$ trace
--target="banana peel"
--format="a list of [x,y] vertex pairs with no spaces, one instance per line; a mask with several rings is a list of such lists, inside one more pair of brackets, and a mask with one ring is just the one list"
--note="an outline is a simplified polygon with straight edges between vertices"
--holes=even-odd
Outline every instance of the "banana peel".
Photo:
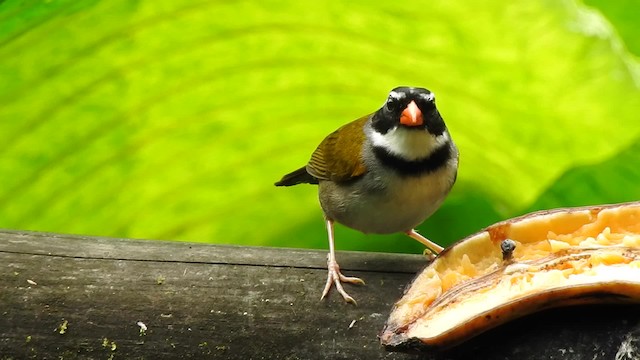
[[640,201],[622,204],[560,209],[537,212],[495,224],[452,245],[439,254],[411,283],[400,300],[395,304],[380,336],[381,343],[390,351],[416,351],[451,347],[510,320],[548,308],[582,304],[640,302]]

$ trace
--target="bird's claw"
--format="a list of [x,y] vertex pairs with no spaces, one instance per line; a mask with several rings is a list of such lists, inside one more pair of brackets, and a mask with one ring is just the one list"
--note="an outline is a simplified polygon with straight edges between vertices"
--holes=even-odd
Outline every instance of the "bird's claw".
[[341,295],[345,301],[352,304],[357,305],[356,300],[347,293],[342,286],[342,282],[345,282],[355,284],[366,284],[362,279],[355,277],[349,277],[345,276],[341,273],[337,262],[333,261],[328,261],[328,272],[327,281],[325,285],[324,289],[322,293],[321,300],[325,298],[328,294],[334,284],[337,290]]
[[432,261],[436,258],[437,254],[434,253],[431,249],[427,248],[426,247],[423,251],[423,256],[425,256],[426,257],[428,261]]

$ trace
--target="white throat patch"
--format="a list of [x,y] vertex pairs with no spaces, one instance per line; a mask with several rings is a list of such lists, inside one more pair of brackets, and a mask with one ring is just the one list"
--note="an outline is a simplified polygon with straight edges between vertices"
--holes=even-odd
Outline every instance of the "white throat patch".
[[371,133],[371,140],[374,146],[385,148],[391,153],[407,160],[416,160],[426,158],[436,149],[441,147],[449,141],[449,136],[447,131],[440,135],[435,136],[425,131],[418,131],[404,128],[400,126],[390,130],[386,134],[382,134],[374,130]]

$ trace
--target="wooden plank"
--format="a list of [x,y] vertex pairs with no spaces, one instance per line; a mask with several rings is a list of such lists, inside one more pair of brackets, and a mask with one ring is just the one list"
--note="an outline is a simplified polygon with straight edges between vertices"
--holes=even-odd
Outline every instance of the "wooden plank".
[[[406,355],[384,353],[376,337],[393,302],[416,271],[426,263],[422,256],[354,253],[340,253],[345,273],[363,277],[369,283],[365,286],[348,286],[349,291],[359,302],[358,306],[346,305],[336,293],[326,301],[319,301],[320,292],[326,277],[326,252],[317,251],[230,247],[196,244],[79,237],[49,234],[2,232],[0,236],[0,279],[0,355],[17,358],[94,358],[147,359],[177,358],[274,359],[351,358],[361,355],[371,359],[405,359]],[[140,336],[139,320],[147,326],[146,335]],[[67,330],[61,335],[59,327],[66,322]]]
[[[343,252],[339,256],[344,273],[367,279],[367,286],[348,286],[348,290],[359,302],[358,306],[347,305],[334,292],[326,302],[317,300],[326,277],[325,252],[288,249],[252,248],[152,241],[99,238],[37,233],[2,231],[0,235],[0,359],[276,359],[614,359],[634,359],[640,352],[640,311],[638,306],[594,306],[552,310],[512,322],[449,351],[418,356],[385,352],[379,345],[377,337],[393,303],[414,275],[425,263],[424,257],[413,255]],[[148,329],[142,334],[138,322],[143,322]]]

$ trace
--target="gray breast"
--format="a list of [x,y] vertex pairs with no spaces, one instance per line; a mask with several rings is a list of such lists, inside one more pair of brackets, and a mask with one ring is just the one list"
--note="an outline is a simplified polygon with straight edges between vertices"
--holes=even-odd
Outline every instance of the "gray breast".
[[321,181],[319,185],[319,195],[321,206],[328,217],[347,226],[366,233],[374,233],[385,234],[408,231],[418,225],[431,215],[441,204],[453,184],[457,167],[457,158],[454,158],[445,166],[434,172],[414,177],[400,176],[384,168],[371,169],[367,174],[358,180],[347,183],[336,183],[329,181]]

